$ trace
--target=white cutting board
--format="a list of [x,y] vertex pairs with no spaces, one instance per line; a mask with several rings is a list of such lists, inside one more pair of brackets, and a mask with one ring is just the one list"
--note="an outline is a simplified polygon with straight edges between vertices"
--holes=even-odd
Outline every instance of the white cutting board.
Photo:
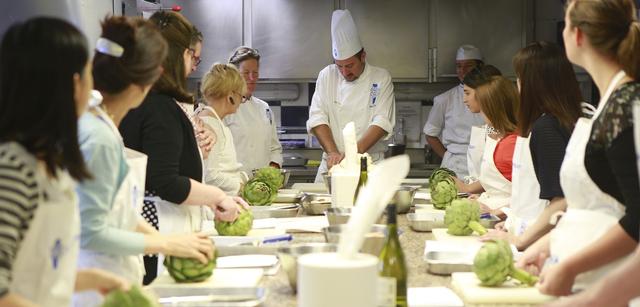
[[328,191],[324,183],[296,183],[292,185],[292,189],[296,189],[302,191],[302,192],[319,193],[328,193]]
[[452,274],[452,285],[457,292],[461,295],[465,303],[472,304],[541,304],[555,299],[555,297],[545,295],[540,293],[536,287],[523,287],[518,285],[512,281],[508,281],[500,287],[486,287],[480,286],[479,281],[473,272],[457,272]]
[[458,242],[461,244],[477,244],[480,237],[476,235],[464,236],[456,236],[448,234],[446,228],[436,228],[431,230],[436,240],[441,241]]
[[151,283],[149,287],[152,289],[156,287],[161,288],[168,287],[195,288],[213,288],[217,287],[224,288],[234,288],[257,287],[261,280],[262,279],[264,270],[260,268],[244,268],[240,269],[214,269],[213,274],[210,278],[202,282],[194,283],[176,283],[166,270]]

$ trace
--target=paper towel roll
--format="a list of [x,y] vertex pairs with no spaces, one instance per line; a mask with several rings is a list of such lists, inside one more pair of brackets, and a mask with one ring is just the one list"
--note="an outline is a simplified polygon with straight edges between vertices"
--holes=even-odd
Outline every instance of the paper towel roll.
[[301,256],[298,260],[298,307],[351,307],[355,306],[364,307],[373,307],[377,305],[376,298],[378,273],[376,268],[379,260],[372,255],[358,254],[352,259],[343,259],[336,253],[316,253]]
[[332,207],[353,207],[354,203],[354,198],[359,179],[359,172],[348,171],[334,172],[331,177],[331,187]]

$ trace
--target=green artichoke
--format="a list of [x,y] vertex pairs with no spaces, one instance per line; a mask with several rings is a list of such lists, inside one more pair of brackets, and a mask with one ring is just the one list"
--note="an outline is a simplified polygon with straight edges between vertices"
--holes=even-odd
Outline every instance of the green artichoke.
[[434,189],[438,182],[442,181],[441,180],[457,176],[455,172],[447,168],[438,168],[434,170],[429,179],[429,187],[430,189]]
[[432,203],[434,208],[443,210],[450,205],[452,201],[456,199],[458,191],[454,180],[449,176],[439,181],[431,190],[430,194]]
[[215,222],[215,228],[220,236],[245,236],[252,228],[253,219],[253,215],[251,211],[240,208],[240,214],[236,220],[232,222],[218,221]]
[[482,236],[486,233],[486,229],[479,223],[480,218],[479,207],[474,201],[467,199],[457,199],[452,201],[450,206],[447,207],[444,221],[448,229],[447,233],[452,235],[465,236],[470,235],[475,231]]
[[276,168],[270,167],[264,167],[259,169],[255,172],[254,179],[267,183],[270,187],[276,191],[282,187],[284,182],[284,176],[281,170]]
[[254,178],[248,182],[243,188],[242,193],[242,197],[251,205],[255,206],[259,206],[270,205],[274,201],[277,196],[277,189],[274,189],[271,185],[260,180],[261,179]]
[[493,287],[502,285],[510,276],[529,286],[533,286],[538,280],[538,278],[520,269],[515,268],[513,262],[513,255],[509,244],[503,240],[495,240],[485,243],[479,250],[474,259],[473,270],[483,286]]
[[216,257],[210,260],[207,264],[203,264],[196,259],[176,257],[174,256],[167,256],[163,263],[172,278],[179,283],[187,283],[200,282],[205,280],[211,276],[216,265]]
[[128,292],[120,290],[116,290],[112,291],[105,297],[102,307],[153,307],[158,306],[150,296],[138,286],[134,284]]

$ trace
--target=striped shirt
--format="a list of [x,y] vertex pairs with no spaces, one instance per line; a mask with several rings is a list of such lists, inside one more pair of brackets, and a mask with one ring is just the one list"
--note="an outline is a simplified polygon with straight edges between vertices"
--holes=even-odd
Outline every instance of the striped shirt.
[[37,160],[31,155],[19,144],[12,142],[7,143],[0,143],[0,297],[8,293],[11,280],[12,266],[21,243],[25,236],[37,208],[39,200],[38,188],[36,177]]

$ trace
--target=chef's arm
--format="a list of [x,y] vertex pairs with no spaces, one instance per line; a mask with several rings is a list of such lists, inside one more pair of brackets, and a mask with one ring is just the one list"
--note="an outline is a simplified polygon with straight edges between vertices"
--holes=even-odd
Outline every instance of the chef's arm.
[[33,307],[38,306],[19,295],[14,293],[9,293],[7,294],[6,294],[0,298],[0,307]]
[[575,277],[579,274],[585,272],[595,269],[612,262],[632,252],[638,246],[638,242],[628,235],[626,231],[617,223],[612,227],[600,238],[577,253],[567,258],[566,261],[560,262],[559,265],[563,266],[564,271]]
[[318,139],[324,151],[328,154],[334,153],[338,153],[337,146],[333,137],[332,132],[328,125],[324,124],[312,128],[312,132]]
[[446,148],[443,144],[438,137],[430,136],[429,135],[425,135],[426,137],[426,141],[430,146],[435,153],[442,159],[447,149]]
[[522,235],[515,237],[515,242],[511,242],[521,251],[524,250],[555,227],[550,223],[550,219],[555,212],[566,211],[567,204],[565,198],[561,197],[554,197],[551,201],[532,225],[530,225]]
[[366,152],[381,139],[387,135],[386,131],[380,127],[376,125],[370,125],[365,133],[362,138],[358,141],[357,145],[358,149],[358,153],[364,153]]
[[458,178],[457,177],[453,177],[453,181],[454,180],[459,191],[465,193],[474,194],[478,194],[484,192],[484,189],[481,184],[480,181],[476,181],[472,183],[468,184],[467,184],[463,182]]

